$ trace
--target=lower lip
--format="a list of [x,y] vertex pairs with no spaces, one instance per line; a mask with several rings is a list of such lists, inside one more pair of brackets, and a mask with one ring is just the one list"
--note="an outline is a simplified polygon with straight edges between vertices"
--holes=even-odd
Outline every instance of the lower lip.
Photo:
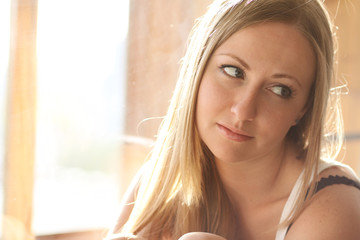
[[229,139],[237,142],[241,142],[248,141],[254,138],[249,136],[239,134],[234,132],[227,128],[219,124],[216,124],[217,127],[224,136]]

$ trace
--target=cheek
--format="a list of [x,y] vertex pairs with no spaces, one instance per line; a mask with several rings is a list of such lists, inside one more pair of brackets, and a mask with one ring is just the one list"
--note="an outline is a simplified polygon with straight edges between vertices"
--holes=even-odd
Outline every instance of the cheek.
[[301,111],[301,107],[297,105],[291,104],[284,104],[274,103],[269,100],[268,101],[264,101],[259,112],[262,112],[262,117],[257,119],[263,122],[258,125],[262,126],[263,131],[267,131],[267,134],[271,134],[279,136],[285,136],[289,130],[295,123],[297,117]]
[[200,127],[204,124],[203,121],[209,113],[210,111],[211,113],[211,107],[210,107],[213,103],[213,101],[211,95],[209,86],[206,85],[202,79],[200,85],[197,99],[196,114],[196,122],[198,126],[199,127]]
[[295,123],[297,116],[300,111],[296,106],[290,105],[285,107],[279,108],[279,106],[271,106],[267,105],[267,109],[262,112],[266,114],[261,118],[259,118],[259,121],[263,121],[262,124],[259,124],[264,132],[265,135],[272,136],[276,137],[281,139],[285,137],[290,129]]
[[201,82],[199,89],[197,100],[196,115],[198,123],[202,122],[201,120],[209,119],[209,117],[215,117],[219,113],[225,110],[228,102],[229,94],[220,86],[213,80],[215,79],[207,78],[204,74],[204,77]]

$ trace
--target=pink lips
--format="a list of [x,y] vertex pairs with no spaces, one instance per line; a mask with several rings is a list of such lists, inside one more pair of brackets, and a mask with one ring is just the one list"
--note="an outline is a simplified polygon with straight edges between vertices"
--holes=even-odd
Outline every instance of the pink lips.
[[234,141],[241,142],[247,141],[253,139],[254,137],[247,135],[247,134],[237,130],[231,129],[228,128],[230,127],[224,127],[226,126],[217,123],[216,125],[217,127],[223,135],[229,139]]

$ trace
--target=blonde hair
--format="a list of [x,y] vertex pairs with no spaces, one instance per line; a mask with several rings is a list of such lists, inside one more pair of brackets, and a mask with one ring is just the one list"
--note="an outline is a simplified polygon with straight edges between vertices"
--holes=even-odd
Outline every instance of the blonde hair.
[[341,118],[337,117],[339,111],[333,111],[336,117],[331,119],[337,121],[326,122],[325,118],[329,93],[334,80],[333,76],[334,46],[331,20],[321,0],[220,0],[213,3],[203,17],[197,21],[190,36],[187,52],[182,61],[182,66],[177,84],[166,117],[162,123],[156,143],[140,182],[133,210],[126,224],[118,231],[125,235],[157,239],[163,236],[171,235],[175,239],[188,232],[195,231],[209,232],[221,235],[229,239],[235,239],[237,234],[236,229],[237,220],[233,213],[232,205],[223,187],[213,160],[213,155],[201,140],[197,131],[195,120],[195,110],[198,90],[202,76],[208,60],[215,49],[237,31],[251,25],[267,21],[281,21],[291,24],[301,31],[312,45],[316,58],[316,74],[308,102],[308,110],[298,124],[290,129],[286,139],[296,142],[305,161],[305,171],[301,193],[298,197],[297,203],[287,221],[293,221],[301,212],[307,190],[310,185],[315,188],[311,180],[316,173],[322,148],[326,154],[335,145],[341,146],[342,133],[341,129],[335,129],[337,144],[332,141],[324,141],[325,123],[330,123],[338,127],[337,122],[341,122]]

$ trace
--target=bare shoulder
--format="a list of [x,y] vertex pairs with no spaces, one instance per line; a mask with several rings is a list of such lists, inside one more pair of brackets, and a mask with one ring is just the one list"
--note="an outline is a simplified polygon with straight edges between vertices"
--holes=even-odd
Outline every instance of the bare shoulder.
[[[286,240],[293,240],[302,239],[315,240],[334,240],[339,239],[356,240],[360,239],[360,191],[357,187],[341,184],[336,184],[326,187],[315,194],[298,219],[294,223],[287,235]],[[318,178],[325,178],[331,176],[336,176],[345,177],[354,181],[358,181],[358,178],[352,172],[345,168],[339,167],[333,167],[323,171]]]

